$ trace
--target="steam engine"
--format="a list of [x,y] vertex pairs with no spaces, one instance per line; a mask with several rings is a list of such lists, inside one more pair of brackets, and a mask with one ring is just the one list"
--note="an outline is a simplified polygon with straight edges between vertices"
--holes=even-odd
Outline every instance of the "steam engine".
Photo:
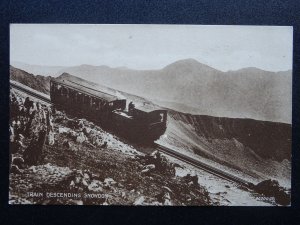
[[166,129],[167,111],[165,110],[155,108],[149,105],[134,106],[132,102],[126,107],[127,104],[126,99],[119,99],[116,95],[103,92],[88,85],[84,85],[68,80],[51,79],[50,84],[50,98],[55,107],[65,110],[67,113],[86,118],[95,122],[104,128],[110,130],[122,136],[133,140],[137,142],[152,142],[158,139],[164,133]]

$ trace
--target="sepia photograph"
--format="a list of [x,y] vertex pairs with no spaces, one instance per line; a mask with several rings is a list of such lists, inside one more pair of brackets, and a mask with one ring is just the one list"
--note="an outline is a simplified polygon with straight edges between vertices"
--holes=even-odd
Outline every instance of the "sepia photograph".
[[9,204],[60,205],[188,206],[263,206],[282,207],[291,206],[292,134],[292,77],[293,55],[293,26],[193,25],[127,24],[22,24],[10,23],[10,54],[9,133],[10,137],[9,168]]

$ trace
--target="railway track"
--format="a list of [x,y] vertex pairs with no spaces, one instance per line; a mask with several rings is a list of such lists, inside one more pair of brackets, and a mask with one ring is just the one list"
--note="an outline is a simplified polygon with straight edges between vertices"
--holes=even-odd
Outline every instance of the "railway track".
[[170,156],[177,159],[187,163],[216,176],[226,180],[232,182],[236,183],[242,186],[250,189],[252,184],[247,181],[233,175],[225,172],[219,169],[213,167],[209,165],[194,159],[190,157],[175,151],[169,148],[155,143],[155,148],[161,152]]
[[[154,143],[154,148],[163,153],[194,166],[211,174],[231,182],[233,182],[245,187],[250,188],[251,188],[251,183],[248,182],[231,174],[225,172],[219,169],[213,167],[204,163],[194,159],[181,153],[175,151],[167,147]],[[38,94],[23,87],[18,86],[18,85],[11,82],[9,83],[12,87],[17,89],[25,93],[43,101],[49,104],[51,104],[51,103],[50,99]]]
[[47,98],[34,92],[27,89],[23,87],[19,86],[18,85],[11,82],[10,81],[10,85],[14,88],[23,92],[32,96],[45,102],[49,104],[51,104],[51,102],[50,98]]

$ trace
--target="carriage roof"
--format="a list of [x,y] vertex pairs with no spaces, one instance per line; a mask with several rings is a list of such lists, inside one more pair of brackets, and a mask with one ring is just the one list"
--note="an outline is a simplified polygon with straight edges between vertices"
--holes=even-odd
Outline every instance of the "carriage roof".
[[55,83],[59,84],[63,86],[71,88],[79,92],[79,93],[83,93],[97,98],[101,98],[103,100],[110,102],[118,100],[118,99],[116,96],[103,92],[100,90],[94,89],[90,87],[76,83],[75,82],[64,79],[62,80],[52,79],[51,81]]
[[163,109],[153,105],[145,104],[143,105],[139,105],[135,106],[135,109],[145,113],[150,113],[156,111],[165,111],[167,110],[163,110]]

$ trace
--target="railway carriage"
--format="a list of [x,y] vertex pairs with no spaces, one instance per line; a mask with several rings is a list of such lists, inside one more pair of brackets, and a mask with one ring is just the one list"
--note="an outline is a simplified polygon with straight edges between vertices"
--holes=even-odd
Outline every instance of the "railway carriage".
[[83,85],[66,79],[52,79],[50,82],[50,98],[55,107],[65,110],[67,113],[82,117],[84,117],[97,123],[101,126],[125,137],[140,142],[151,142],[159,138],[166,131],[167,111],[147,105],[126,107],[126,99],[120,99],[115,95],[99,90],[87,85]]

